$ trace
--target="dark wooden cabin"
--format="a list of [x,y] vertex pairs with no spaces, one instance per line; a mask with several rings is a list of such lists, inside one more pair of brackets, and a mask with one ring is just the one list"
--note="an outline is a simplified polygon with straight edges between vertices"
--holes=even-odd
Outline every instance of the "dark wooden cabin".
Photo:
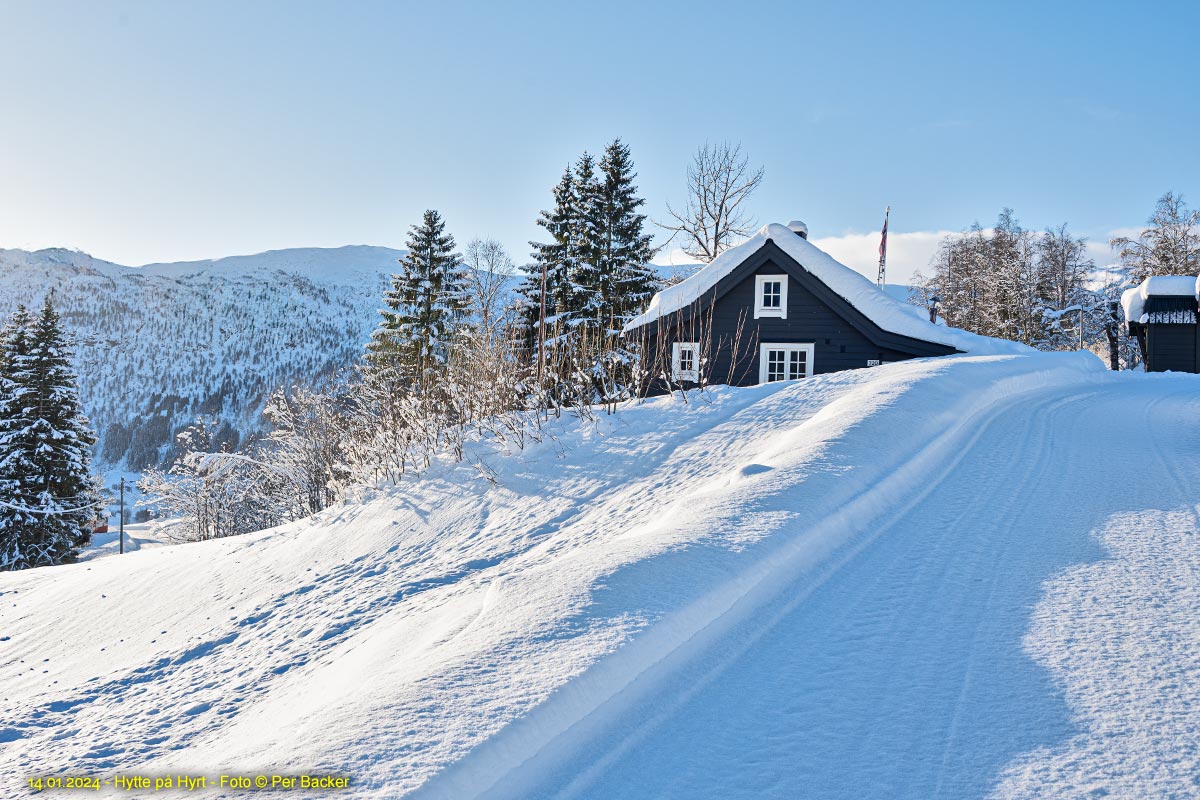
[[1122,299],[1129,333],[1138,343],[1147,372],[1171,371],[1194,373],[1200,372],[1200,327],[1197,316],[1197,280],[1188,276],[1156,276],[1147,279],[1139,286],[1126,291]]
[[882,364],[908,359],[957,353],[951,329],[929,323],[922,309],[894,300],[860,274],[839,263],[807,241],[807,226],[795,221],[787,226],[769,224],[748,242],[725,253],[685,281],[658,294],[647,311],[626,325],[625,337],[639,341],[651,375],[668,375],[669,381],[656,380],[655,390],[701,382],[744,386]]

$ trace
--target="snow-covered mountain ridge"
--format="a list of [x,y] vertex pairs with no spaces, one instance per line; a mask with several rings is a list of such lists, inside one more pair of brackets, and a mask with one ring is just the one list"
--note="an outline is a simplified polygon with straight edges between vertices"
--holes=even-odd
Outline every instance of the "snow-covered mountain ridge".
[[339,248],[300,248],[206,261],[126,267],[71,250],[0,250],[0,315],[8,315],[20,303],[36,306],[51,290],[68,329],[79,342],[76,361],[85,408],[103,439],[98,449],[102,462],[112,465],[125,459],[134,470],[151,465],[178,426],[189,424],[198,413],[217,414],[243,435],[259,426],[258,414],[266,394],[278,386],[312,379],[353,362],[377,321],[382,293],[404,252],[382,247],[350,246]]
[[[505,459],[493,458],[497,486],[473,479],[469,465],[437,466],[425,477],[271,531],[1,576],[0,766],[5,774],[212,771],[336,772],[354,777],[346,797],[887,797],[1076,796],[1101,787],[1111,796],[1187,796],[1196,756],[1137,735],[1140,708],[1169,706],[1168,724],[1200,731],[1194,664],[1146,674],[1124,656],[1127,646],[1200,649],[1193,604],[1200,557],[1179,548],[1153,556],[1139,543],[1166,530],[1172,543],[1196,537],[1194,438],[1178,436],[1200,408],[1194,376],[1109,373],[1088,353],[916,360],[780,384],[644,402]],[[1128,563],[1117,549],[1105,570],[1130,573],[1128,595],[1104,597],[1089,588],[1101,532],[1135,554]],[[1120,463],[1126,479],[1097,488],[1096,465]],[[1053,578],[1053,615],[1032,612]],[[1082,647],[1092,654],[1091,672],[1070,657]],[[1103,644],[1118,619],[1121,649]]]

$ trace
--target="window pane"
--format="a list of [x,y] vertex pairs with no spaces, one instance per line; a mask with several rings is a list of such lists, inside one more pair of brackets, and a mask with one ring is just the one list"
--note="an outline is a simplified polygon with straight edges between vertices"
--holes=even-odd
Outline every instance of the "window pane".
[[781,283],[777,281],[767,281],[763,283],[763,293],[762,304],[764,308],[780,308]]
[[794,350],[790,352],[789,371],[789,379],[795,379],[805,377],[806,371],[806,351],[800,350]]
[[767,381],[777,381],[786,379],[785,367],[786,351],[782,350],[768,350]]

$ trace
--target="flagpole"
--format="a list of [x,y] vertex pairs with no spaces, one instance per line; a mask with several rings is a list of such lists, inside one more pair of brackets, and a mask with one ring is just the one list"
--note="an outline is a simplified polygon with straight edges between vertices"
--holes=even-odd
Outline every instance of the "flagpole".
[[885,221],[882,229],[880,246],[879,250],[880,256],[878,271],[877,282],[878,287],[882,289],[885,285],[886,248],[887,244],[888,221],[890,214],[890,205],[885,208]]

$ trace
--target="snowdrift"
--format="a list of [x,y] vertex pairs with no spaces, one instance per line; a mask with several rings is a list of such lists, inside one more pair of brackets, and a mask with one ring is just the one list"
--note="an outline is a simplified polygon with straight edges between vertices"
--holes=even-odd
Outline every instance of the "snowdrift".
[[[422,479],[325,512],[310,520],[241,538],[147,550],[70,566],[0,576],[0,764],[10,779],[35,773],[328,772],[353,776],[349,797],[532,796],[553,781],[566,794],[588,795],[588,775],[565,767],[610,721],[639,708],[648,720],[664,710],[656,699],[696,659],[721,669],[723,637],[801,602],[808,592],[887,530],[886,523],[921,501],[996,418],[1037,394],[1065,398],[1129,377],[1109,375],[1089,353],[1015,356],[964,356],[908,362],[747,389],[719,388],[686,404],[668,396],[629,408],[588,427],[565,426],[560,441],[535,445],[518,457],[494,460],[499,486],[488,488],[465,467],[440,467]],[[748,796],[770,791],[741,779],[760,772],[752,740],[728,762]],[[638,743],[634,736],[613,745],[611,759]],[[731,786],[712,786],[713,796],[734,796]],[[575,762],[599,770],[600,755]]]

